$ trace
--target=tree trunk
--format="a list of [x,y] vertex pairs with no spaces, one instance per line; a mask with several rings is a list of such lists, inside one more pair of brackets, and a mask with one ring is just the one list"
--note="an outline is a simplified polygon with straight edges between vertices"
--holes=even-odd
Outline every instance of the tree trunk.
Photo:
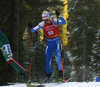
[[[86,16],[86,9],[83,10],[85,10],[84,13],[84,24],[83,37],[83,49],[84,47],[83,52],[83,62],[84,60],[83,67],[84,65],[83,70],[83,81],[86,81],[87,68],[87,63],[86,62],[87,56],[87,52],[85,51],[87,51],[86,47],[87,49],[86,44],[87,46],[86,39],[86,31],[87,27]],[[86,0],[84,0],[84,7],[86,7]]]
[[[17,62],[18,60],[18,45],[19,31],[19,0],[12,0],[12,23],[11,36],[11,45],[13,56],[13,57]],[[13,81],[15,80],[16,82],[16,75],[17,73],[13,68],[12,72],[13,70],[13,75],[12,80],[13,78],[12,82]]]

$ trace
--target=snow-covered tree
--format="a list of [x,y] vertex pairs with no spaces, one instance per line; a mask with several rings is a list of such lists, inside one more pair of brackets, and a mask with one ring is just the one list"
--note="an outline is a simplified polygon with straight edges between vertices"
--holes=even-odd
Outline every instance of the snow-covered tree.
[[68,40],[68,50],[70,51],[71,55],[72,59],[73,58],[72,62],[72,66],[73,72],[74,72],[72,76],[73,76],[73,80],[76,81],[84,81],[93,80],[93,75],[91,71],[93,70],[90,61],[91,63],[91,56],[93,56],[94,57],[91,50],[92,50],[92,47],[96,40],[96,36],[98,28],[98,24],[99,24],[98,20],[99,16],[98,13],[99,15],[99,9],[97,9],[99,5],[98,2],[99,1],[91,0],[92,1],[86,0],[69,0],[69,6],[68,13],[69,11],[69,16],[68,31],[70,32]]

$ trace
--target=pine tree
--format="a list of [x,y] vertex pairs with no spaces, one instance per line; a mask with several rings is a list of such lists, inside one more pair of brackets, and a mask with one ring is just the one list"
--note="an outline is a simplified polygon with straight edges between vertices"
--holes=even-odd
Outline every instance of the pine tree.
[[68,29],[70,33],[69,37],[68,41],[69,39],[68,46],[69,52],[71,53],[73,69],[74,74],[73,75],[73,80],[78,81],[86,81],[91,80],[93,79],[93,75],[91,71],[92,69],[90,64],[91,60],[90,55],[93,56],[92,51],[91,53],[93,43],[96,41],[96,35],[97,31],[98,21],[94,21],[97,20],[98,20],[99,15],[94,11],[98,10],[96,8],[100,5],[97,5],[97,1],[91,0],[92,1],[84,0],[69,0],[69,24]]
[[91,56],[91,65],[93,69],[92,72],[93,70],[94,76],[100,76],[100,69],[99,71],[100,67],[100,29],[97,34],[96,42],[93,44],[93,49],[92,50],[93,56]]

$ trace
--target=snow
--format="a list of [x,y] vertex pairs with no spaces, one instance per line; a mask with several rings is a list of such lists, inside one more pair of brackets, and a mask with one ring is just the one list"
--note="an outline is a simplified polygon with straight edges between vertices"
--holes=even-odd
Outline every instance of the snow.
[[[57,83],[49,83],[45,84],[45,87],[100,87],[100,82],[87,82],[89,83],[83,82],[66,82],[64,83],[59,84]],[[17,83],[14,85],[4,86],[0,86],[1,87],[27,87],[26,84],[22,83]]]

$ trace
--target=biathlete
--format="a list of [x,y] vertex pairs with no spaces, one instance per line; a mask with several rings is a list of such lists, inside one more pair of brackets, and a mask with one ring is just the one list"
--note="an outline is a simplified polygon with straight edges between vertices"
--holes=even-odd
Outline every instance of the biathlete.
[[41,28],[43,29],[47,40],[46,49],[46,69],[47,77],[50,78],[51,74],[51,68],[50,68],[52,56],[55,49],[56,57],[55,56],[58,67],[59,73],[59,77],[63,77],[62,73],[62,69],[61,56],[61,52],[60,45],[61,43],[59,35],[59,31],[58,24],[63,25],[67,24],[66,23],[65,19],[61,16],[57,10],[56,9],[56,14],[59,18],[60,19],[54,18],[50,18],[50,16],[48,12],[47,11],[43,11],[42,16],[42,20],[44,21],[42,21],[35,27],[33,27],[31,23],[28,23],[28,27],[30,27],[31,31],[31,32],[35,32]]
[[9,41],[7,37],[4,33],[3,34],[1,30],[0,32],[0,50],[1,50],[6,61],[19,73],[22,77],[27,85],[29,84],[28,81],[28,77],[26,75],[25,71],[11,58],[13,57],[12,53]]

